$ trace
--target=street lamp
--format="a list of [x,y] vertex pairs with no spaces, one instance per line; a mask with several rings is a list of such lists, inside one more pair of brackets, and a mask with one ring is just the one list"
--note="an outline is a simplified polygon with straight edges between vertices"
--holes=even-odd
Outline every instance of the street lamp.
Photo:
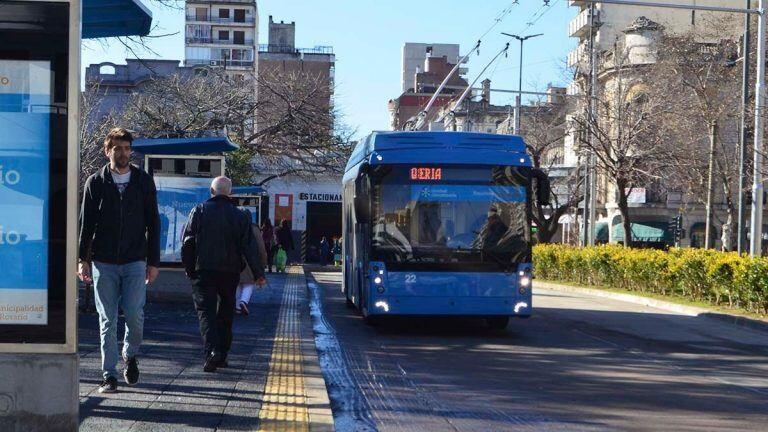
[[520,129],[521,107],[522,82],[523,50],[523,43],[527,40],[536,37],[544,35],[542,34],[537,34],[525,36],[521,36],[513,34],[502,32],[501,34],[514,38],[520,41],[520,53],[519,80],[518,93],[516,99],[515,113],[514,134],[518,136]]

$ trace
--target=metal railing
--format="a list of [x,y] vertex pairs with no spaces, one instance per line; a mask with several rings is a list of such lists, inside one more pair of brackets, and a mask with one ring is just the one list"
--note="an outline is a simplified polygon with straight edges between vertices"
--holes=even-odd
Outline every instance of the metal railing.
[[295,53],[312,54],[333,54],[333,46],[316,46],[312,48],[298,48],[288,45],[264,44],[259,44],[259,52],[278,53],[286,53],[291,54]]
[[186,66],[204,65],[211,66],[244,67],[252,67],[255,63],[251,60],[233,60],[227,59],[226,61],[222,59],[186,59]]
[[191,44],[216,44],[237,45],[241,45],[254,46],[254,39],[245,39],[241,42],[236,42],[232,39],[227,40],[215,39],[211,37],[186,37],[186,43]]
[[187,21],[207,22],[219,24],[255,24],[255,17],[246,17],[242,20],[236,20],[232,17],[228,18],[224,18],[214,17],[208,16],[202,17],[195,15],[187,15],[186,18]]

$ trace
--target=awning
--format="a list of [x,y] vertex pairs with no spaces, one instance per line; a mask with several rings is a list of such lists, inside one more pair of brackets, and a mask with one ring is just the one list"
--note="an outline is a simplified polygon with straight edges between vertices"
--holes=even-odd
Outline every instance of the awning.
[[86,39],[125,36],[145,36],[150,33],[152,21],[152,12],[139,0],[82,0],[82,38]]
[[608,243],[609,239],[608,233],[609,233],[608,222],[597,222],[595,225],[595,241],[601,243]]
[[233,189],[233,195],[261,195],[266,193],[266,191],[263,187],[257,186],[234,186]]
[[203,138],[184,138],[162,139],[138,139],[133,142],[132,146],[133,150],[141,154],[160,155],[181,155],[202,154],[219,153],[237,150],[240,147],[233,143],[227,137],[207,137]]
[[[641,223],[631,223],[630,226],[632,238],[632,242],[671,242],[671,237],[668,232],[667,222],[643,222]],[[614,241],[623,241],[624,231],[623,224],[614,225],[612,232]]]

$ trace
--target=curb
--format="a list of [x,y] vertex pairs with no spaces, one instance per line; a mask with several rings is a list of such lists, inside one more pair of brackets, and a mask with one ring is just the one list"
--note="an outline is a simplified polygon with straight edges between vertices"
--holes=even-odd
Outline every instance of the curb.
[[535,280],[533,284],[535,287],[557,291],[584,294],[646,306],[677,313],[690,316],[694,316],[731,324],[755,330],[768,332],[768,321],[764,321],[741,316],[717,312],[704,308],[682,305],[674,303],[636,295],[621,293],[616,293],[598,289],[582,287],[577,287],[549,282]]
[[301,340],[306,399],[309,415],[309,431],[314,432],[331,432],[336,430],[326,384],[317,353],[311,316],[309,311],[310,303],[306,296],[306,273],[302,267],[302,274],[304,282],[304,301],[301,317]]

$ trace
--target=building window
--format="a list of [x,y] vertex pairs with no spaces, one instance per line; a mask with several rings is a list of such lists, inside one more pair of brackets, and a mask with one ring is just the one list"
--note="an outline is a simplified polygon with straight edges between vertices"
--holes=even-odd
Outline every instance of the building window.
[[219,31],[219,40],[224,41],[228,41],[229,39],[229,31]]
[[208,9],[206,8],[197,8],[195,9],[196,15],[196,20],[199,21],[207,21],[208,13]]
[[219,9],[219,18],[223,19],[227,19],[230,18],[230,10],[228,9]]
[[245,43],[245,32],[243,31],[234,31],[233,34],[233,40],[234,44],[244,45]]
[[245,12],[247,12],[243,9],[235,9],[234,14],[234,21],[237,22],[244,23],[245,21]]
[[102,75],[115,75],[116,73],[115,67],[112,65],[104,65],[99,68],[99,74]]
[[187,25],[187,37],[189,38],[198,40],[203,39],[209,39],[211,36],[210,26],[206,25]]

